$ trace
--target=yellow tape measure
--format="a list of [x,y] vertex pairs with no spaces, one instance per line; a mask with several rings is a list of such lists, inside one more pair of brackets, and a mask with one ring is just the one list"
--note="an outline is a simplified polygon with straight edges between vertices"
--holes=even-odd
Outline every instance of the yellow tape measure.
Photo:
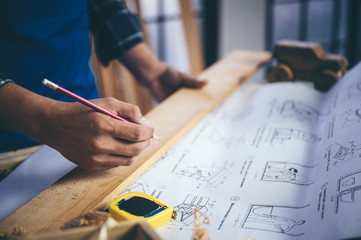
[[112,217],[118,221],[131,220],[146,220],[153,228],[157,228],[174,219],[175,219],[177,214],[172,207],[167,205],[158,199],[144,193],[138,192],[131,192],[120,197],[112,201],[109,206],[109,211]]

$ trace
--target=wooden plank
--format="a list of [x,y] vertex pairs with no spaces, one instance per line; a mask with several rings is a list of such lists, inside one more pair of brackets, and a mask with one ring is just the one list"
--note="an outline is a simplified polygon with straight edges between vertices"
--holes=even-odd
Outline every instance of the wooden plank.
[[[116,225],[108,230],[108,237],[105,239],[128,240],[126,239],[143,240],[145,239],[150,240],[162,240],[146,221],[126,221],[124,222],[120,222]],[[93,226],[89,227],[84,227],[76,228],[64,231],[59,231],[52,233],[47,233],[36,235],[30,235],[25,239],[30,240],[71,240],[75,239],[80,240],[99,240],[99,234],[101,230],[101,226]]]
[[204,58],[200,35],[198,28],[198,24],[197,21],[196,16],[194,16],[192,4],[191,0],[179,0],[181,11],[183,26],[186,40],[188,57],[188,61],[190,65],[191,73],[194,75],[198,75],[203,71],[205,66],[204,62]]
[[0,154],[0,169],[10,169],[14,167],[18,164],[20,163],[28,157],[37,150],[40,146],[33,146],[35,147],[31,147],[18,150],[9,152],[7,152]]
[[213,65],[198,76],[209,80],[209,84],[200,90],[194,89],[181,89],[160,104],[145,116],[152,123],[157,130],[157,135],[162,139],[158,141],[152,141],[151,146],[139,156],[131,166],[115,168],[107,171],[93,173],[89,173],[82,170],[74,171],[44,191],[21,208],[0,223],[0,230],[20,226],[33,233],[56,231],[68,220],[94,209],[102,209],[133,181],[158,159],[178,140],[209,112],[226,98],[236,87],[250,76],[264,63],[270,60],[271,54],[267,52],[245,51],[235,51]]

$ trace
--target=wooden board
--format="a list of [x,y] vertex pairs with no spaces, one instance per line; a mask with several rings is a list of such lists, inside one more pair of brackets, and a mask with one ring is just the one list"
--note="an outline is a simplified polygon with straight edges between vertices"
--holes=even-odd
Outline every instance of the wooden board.
[[15,166],[23,161],[38,149],[41,146],[33,146],[35,147],[31,147],[18,150],[4,153],[0,154],[0,169],[11,169],[15,167]]
[[197,75],[203,71],[205,66],[204,57],[198,25],[196,17],[194,13],[192,4],[191,0],[179,0],[179,4],[181,9],[181,13],[184,32],[187,48],[188,57],[188,61],[190,65],[191,72],[193,75]]
[[[126,240],[130,239],[137,240],[161,240],[161,239],[148,223],[144,221],[127,221],[123,222],[119,222],[116,226],[108,230],[107,240]],[[101,230],[101,226],[92,226],[90,227],[84,227],[76,228],[64,231],[59,231],[52,233],[45,233],[37,235],[30,235],[25,239],[30,240],[71,240],[75,239],[80,240],[100,240],[99,234]]]
[[234,90],[260,67],[264,63],[270,60],[271,54],[267,52],[245,51],[235,51],[213,65],[198,76],[210,80],[208,85],[200,90],[194,89],[181,89],[164,101],[145,116],[156,129],[161,141],[153,141],[148,149],[141,154],[131,166],[125,167],[120,167],[106,171],[94,173],[89,173],[79,169],[72,172],[44,191],[21,208],[0,223],[0,230],[20,226],[33,233],[56,231],[68,220],[92,210],[103,208],[159,158],[178,140],[209,112],[220,103]]

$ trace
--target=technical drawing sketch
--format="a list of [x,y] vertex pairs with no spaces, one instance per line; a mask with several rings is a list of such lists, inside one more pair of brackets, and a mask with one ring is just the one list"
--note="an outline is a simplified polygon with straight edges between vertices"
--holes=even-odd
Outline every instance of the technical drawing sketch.
[[197,209],[201,210],[203,213],[207,213],[208,210],[207,205],[210,199],[209,197],[205,197],[188,194],[184,202],[174,207],[174,209],[177,213],[177,216],[175,220],[177,222],[183,223],[181,224],[184,225],[188,226],[192,224],[194,220],[194,210]]
[[360,153],[361,148],[361,144],[355,144],[355,142],[350,140],[349,145],[350,146],[346,146],[336,143],[338,147],[337,146],[337,150],[333,157],[334,161],[333,164],[334,166],[340,163],[345,162],[349,160],[353,159],[357,157],[361,158],[361,151]]
[[223,168],[217,169],[211,169],[206,167],[198,166],[192,166],[194,167],[189,167],[178,172],[176,174],[193,179],[203,182],[208,182],[206,183],[212,184],[214,183],[225,175],[226,171],[227,170]]
[[318,135],[308,132],[301,130],[290,128],[275,128],[271,137],[271,144],[277,143],[281,143],[282,144],[287,141],[293,140],[293,139],[302,141],[310,143],[313,143],[321,141],[321,137]]
[[215,187],[223,182],[227,178],[227,174],[232,167],[234,163],[226,161],[220,166],[211,165],[213,166],[198,165],[194,165],[183,167],[179,167],[179,170],[174,170],[175,174],[184,178],[191,181],[192,183],[196,184],[198,188],[205,185],[207,186],[211,186]]
[[353,125],[358,124],[361,122],[361,107],[357,107],[355,108],[351,108],[345,111],[343,115],[344,115],[344,121],[342,126],[343,130],[345,128],[347,128]]
[[359,170],[359,171],[348,174],[339,179],[337,183],[337,193],[330,199],[336,202],[335,210],[335,214],[339,212],[341,208],[341,206],[345,206],[348,204],[352,204],[356,202],[354,201],[360,200],[361,196],[361,183],[361,170]]
[[302,211],[306,207],[310,205],[299,207],[276,206],[266,205],[251,205],[247,213],[241,228],[253,229],[255,230],[275,232],[284,234],[292,236],[299,236],[305,234],[305,225],[306,221],[297,217],[298,213]]
[[261,179],[262,181],[283,182],[295,184],[300,185],[309,185],[314,183],[314,176],[311,175],[312,169],[316,166],[306,166],[294,163],[282,162],[270,161],[267,162]]
[[293,118],[298,120],[301,122],[314,122],[314,123],[321,119],[321,117],[327,116],[328,114],[321,113],[310,105],[300,102],[289,100],[285,100],[287,101],[284,101],[279,110],[280,114],[283,118]]

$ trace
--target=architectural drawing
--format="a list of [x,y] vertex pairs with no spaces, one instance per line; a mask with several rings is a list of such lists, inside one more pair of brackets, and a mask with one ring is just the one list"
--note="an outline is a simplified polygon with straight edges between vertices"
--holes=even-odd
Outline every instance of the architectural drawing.
[[187,179],[194,183],[199,187],[202,185],[206,184],[208,186],[212,186],[214,187],[222,183],[223,183],[227,176],[229,169],[233,166],[233,162],[229,163],[230,162],[226,161],[220,166],[216,166],[194,165],[183,167],[178,167],[180,168],[176,170],[173,172],[177,175]]
[[174,209],[177,213],[177,216],[175,221],[182,223],[184,225],[188,226],[192,224],[194,220],[194,210],[197,209],[201,210],[203,213],[207,213],[208,210],[207,205],[210,199],[209,197],[205,197],[188,194],[184,202],[174,207]]
[[333,165],[337,165],[338,164],[352,159],[358,157],[360,158],[361,156],[361,144],[357,144],[357,146],[354,141],[350,141],[348,146],[345,146],[337,143],[337,148],[336,152],[333,157],[334,160]]
[[355,108],[351,108],[345,111],[344,114],[344,121],[342,126],[343,130],[345,128],[347,128],[356,124],[359,124],[361,121],[361,107],[357,107]]
[[[162,239],[191,239],[194,220],[194,210],[199,209],[211,218],[211,223],[207,228],[211,239],[246,239],[250,236],[260,239],[274,240],[285,239],[299,240],[304,239],[346,239],[356,236],[361,236],[361,229],[356,225],[360,219],[361,203],[361,166],[361,157],[360,124],[353,124],[352,119],[348,118],[350,124],[342,130],[346,110],[350,109],[356,114],[355,108],[361,105],[361,95],[343,104],[340,91],[333,90],[326,93],[317,92],[310,86],[301,86],[296,83],[268,84],[254,94],[248,104],[253,106],[252,111],[239,107],[242,101],[226,102],[203,119],[168,151],[157,163],[135,181],[140,184],[129,187],[128,191],[143,191],[171,205],[177,213],[177,217],[157,230]],[[340,82],[343,90],[350,84]],[[334,161],[341,165],[333,166]]]
[[197,166],[193,166],[182,170],[176,173],[176,174],[203,182],[208,182],[206,183],[212,184],[216,182],[225,175],[226,171],[226,169],[224,168],[212,169],[208,167]]
[[275,128],[271,137],[271,144],[277,143],[281,143],[282,144],[287,141],[293,140],[298,140],[310,143],[313,143],[321,141],[321,137],[318,135],[308,132],[301,130],[290,128]]
[[314,176],[312,176],[312,171],[311,171],[314,166],[306,166],[294,163],[284,162],[269,161],[267,162],[261,179],[262,181],[283,182],[300,185],[309,185],[314,183]]
[[245,218],[242,225],[242,228],[252,229],[256,230],[265,231],[276,232],[292,236],[297,236],[305,234],[305,225],[306,221],[302,218],[297,216],[309,205],[300,207],[275,206],[267,205],[251,205],[249,208]]
[[302,122],[312,122],[314,123],[318,121],[322,116],[326,116],[328,114],[323,114],[321,113],[310,105],[306,104],[305,103],[291,100],[288,100],[284,101],[279,110],[280,114],[283,118],[293,118],[298,120]]
[[332,200],[336,202],[335,211],[337,213],[340,211],[342,207],[355,203],[356,201],[360,201],[361,197],[361,184],[361,170],[354,172],[344,176],[338,180],[337,187],[337,193],[333,196]]

